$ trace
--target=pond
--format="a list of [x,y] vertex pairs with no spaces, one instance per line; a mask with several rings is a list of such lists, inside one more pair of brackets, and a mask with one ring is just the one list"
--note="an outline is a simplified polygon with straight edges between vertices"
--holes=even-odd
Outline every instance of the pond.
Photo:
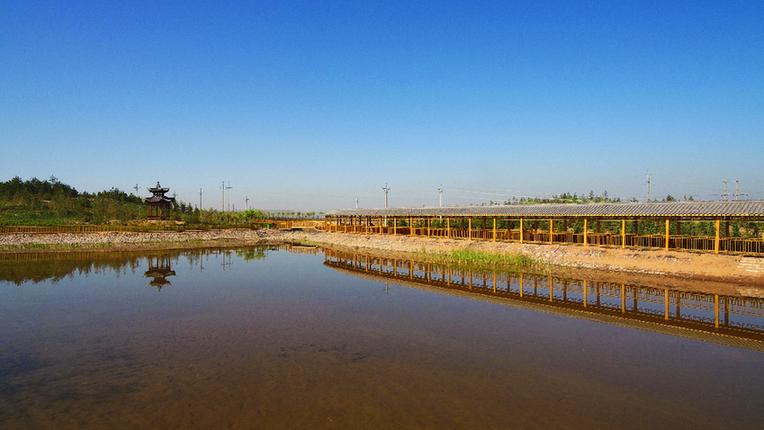
[[555,274],[516,273],[447,266],[332,250],[295,247],[195,250],[181,252],[26,254],[0,256],[0,428],[650,428],[760,428],[764,412],[764,299],[567,277]]

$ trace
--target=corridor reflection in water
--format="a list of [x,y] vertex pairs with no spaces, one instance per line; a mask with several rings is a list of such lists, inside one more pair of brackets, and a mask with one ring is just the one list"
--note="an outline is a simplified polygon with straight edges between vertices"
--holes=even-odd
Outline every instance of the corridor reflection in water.
[[502,428],[514,427],[597,428],[677,427],[682,428],[758,428],[764,413],[764,356],[759,338],[762,330],[761,298],[727,294],[711,294],[542,274],[481,271],[304,247],[256,248],[153,253],[31,254],[0,257],[0,428],[190,428],[251,427],[274,428]]
[[552,273],[512,272],[473,269],[468,267],[454,267],[405,259],[377,257],[372,255],[326,250],[325,265],[357,273],[469,293],[508,299],[512,302],[544,304],[562,311],[579,311],[623,318],[630,322],[651,322],[670,327],[685,328],[734,337],[764,341],[764,298],[703,293],[698,291],[677,291],[667,287],[659,288],[622,283],[604,282],[591,279],[559,278]]

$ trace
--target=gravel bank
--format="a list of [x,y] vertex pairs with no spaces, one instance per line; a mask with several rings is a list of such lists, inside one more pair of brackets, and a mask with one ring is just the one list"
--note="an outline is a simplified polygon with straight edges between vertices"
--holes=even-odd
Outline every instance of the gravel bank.
[[165,247],[172,245],[191,247],[202,244],[227,243],[251,244],[266,243],[272,241],[278,241],[279,232],[269,230],[226,229],[222,230],[171,232],[109,232],[72,234],[68,233],[48,234],[0,234],[0,250],[10,252],[22,250],[55,250],[76,248],[81,249],[140,249],[158,247]]

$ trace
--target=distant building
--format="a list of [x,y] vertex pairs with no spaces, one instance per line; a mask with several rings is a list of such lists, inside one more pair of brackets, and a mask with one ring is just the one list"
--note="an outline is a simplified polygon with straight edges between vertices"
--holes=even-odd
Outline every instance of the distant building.
[[147,206],[147,217],[150,219],[164,219],[168,218],[172,205],[175,201],[175,198],[164,195],[169,191],[169,188],[163,188],[158,181],[156,186],[148,190],[154,195],[143,200]]

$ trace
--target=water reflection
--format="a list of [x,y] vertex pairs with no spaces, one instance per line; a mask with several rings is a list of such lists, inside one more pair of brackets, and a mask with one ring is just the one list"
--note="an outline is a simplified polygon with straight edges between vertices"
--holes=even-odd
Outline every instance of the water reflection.
[[264,259],[268,250],[278,249],[272,246],[237,249],[207,249],[154,252],[146,256],[145,251],[127,252],[78,252],[56,253],[21,253],[0,255],[0,282],[5,281],[18,285],[47,282],[57,283],[65,279],[92,274],[112,273],[119,277],[128,274],[143,273],[144,277],[150,278],[148,285],[160,289],[172,285],[169,277],[178,276],[173,267],[183,260],[190,270],[203,272],[210,267],[209,257],[219,257],[219,264],[223,270],[230,269],[234,262],[234,255],[245,261]]
[[148,265],[148,269],[144,274],[145,277],[153,279],[149,283],[150,286],[155,287],[159,292],[164,287],[171,285],[171,283],[167,278],[171,276],[175,276],[176,272],[172,269],[170,256],[151,256],[147,257]]
[[[632,323],[671,328],[672,320],[688,320],[714,326],[714,302],[704,295],[669,289],[669,323],[665,323],[664,288],[570,276],[496,272],[426,264],[421,262],[300,247],[263,247],[136,253],[73,253],[0,257],[0,317],[0,428],[122,428],[228,428],[354,428],[716,428],[757,429],[761,427],[764,372],[760,342],[740,337],[704,335],[734,341],[702,342],[683,336],[667,336],[652,330],[632,330]],[[749,324],[751,332],[761,328],[761,309],[750,297],[719,289],[719,329]],[[157,294],[145,274],[150,270],[173,271],[172,286]],[[650,312],[660,323],[639,321],[630,315]]]
[[515,303],[542,305],[567,314],[593,314],[608,317],[617,317],[619,321],[642,326],[647,323],[654,328],[669,327],[764,341],[764,299],[757,297],[732,296],[619,283],[598,281],[593,279],[578,279],[562,278],[549,274],[479,270],[421,262],[405,259],[389,258],[331,250],[325,250],[325,264],[331,267],[350,271],[354,273],[430,286],[445,290],[458,291],[510,300]]

